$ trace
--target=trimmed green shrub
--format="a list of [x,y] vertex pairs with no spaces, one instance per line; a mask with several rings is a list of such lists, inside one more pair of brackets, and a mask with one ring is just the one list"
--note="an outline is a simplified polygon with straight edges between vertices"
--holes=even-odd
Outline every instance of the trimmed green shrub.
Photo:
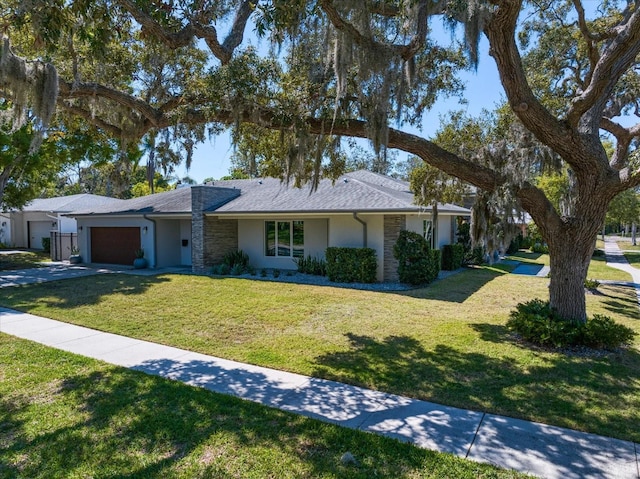
[[51,238],[49,237],[43,237],[41,243],[42,241],[42,246],[45,253],[47,253],[47,254],[51,252]]
[[441,250],[442,258],[442,270],[451,271],[456,270],[462,267],[463,262],[464,258],[464,246],[461,244],[452,244],[448,245],[444,245]]
[[485,261],[485,250],[484,246],[476,246],[468,253],[468,257],[465,257],[465,264],[474,265],[482,265]]
[[523,237],[521,235],[520,245],[520,249],[530,249],[532,245],[532,242],[531,237],[527,236]]
[[327,272],[327,267],[326,263],[323,259],[319,258],[311,257],[309,254],[305,259],[304,257],[293,259],[296,263],[299,272],[309,274],[321,276],[326,276]]
[[372,283],[376,281],[377,262],[375,249],[366,248],[329,247],[326,251],[326,272],[329,280],[333,282],[351,282]]
[[507,249],[506,253],[511,255],[517,253],[521,249],[529,249],[531,246],[531,242],[530,238],[523,237],[522,233],[520,233],[512,239]]
[[589,347],[599,349],[614,349],[625,344],[630,344],[633,340],[636,334],[633,330],[623,325],[617,324],[610,317],[596,314],[583,325],[581,339],[582,344]]
[[436,279],[440,270],[441,260],[439,250],[431,250],[429,243],[418,233],[402,230],[394,247],[394,256],[399,262],[398,270],[400,282],[414,285],[427,284]]
[[547,245],[542,243],[535,243],[530,248],[531,252],[541,254],[548,254],[549,250]]
[[585,288],[593,290],[593,289],[597,289],[600,284],[600,282],[594,279],[592,279],[587,278],[584,282],[584,286]]
[[587,319],[586,323],[579,323],[563,320],[551,309],[548,302],[537,299],[518,304],[515,311],[511,312],[506,326],[527,341],[542,346],[559,348],[571,346],[585,346],[593,348],[612,350],[625,345],[630,344],[636,334],[632,329],[616,323],[609,317],[598,315]]

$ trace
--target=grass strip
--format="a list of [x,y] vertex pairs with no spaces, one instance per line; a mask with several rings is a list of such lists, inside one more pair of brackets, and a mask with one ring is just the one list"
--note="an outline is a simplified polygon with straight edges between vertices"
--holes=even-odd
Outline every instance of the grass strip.
[[[96,477],[161,478],[266,478],[360,478],[383,477],[406,478],[523,478],[527,476],[443,454],[425,450],[397,441],[324,423],[138,372],[112,366],[0,334],[0,478],[28,477],[34,479]],[[340,460],[345,453],[350,453],[356,462]]]
[[[510,311],[520,302],[548,295],[548,279],[507,274],[501,265],[471,269],[421,289],[389,293],[239,279],[180,275],[141,276],[107,275],[4,289],[1,305],[68,322],[234,360],[315,376],[454,406],[531,420],[639,442],[640,430],[628,425],[640,423],[640,341],[632,349],[595,356],[535,350],[519,343],[504,327]],[[597,294],[586,295],[589,314],[603,313],[640,332],[640,316],[633,288],[601,284]]]

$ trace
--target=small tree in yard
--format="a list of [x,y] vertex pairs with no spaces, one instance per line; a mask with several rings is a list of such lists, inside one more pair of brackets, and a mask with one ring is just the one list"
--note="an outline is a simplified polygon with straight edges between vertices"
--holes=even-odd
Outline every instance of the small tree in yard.
[[[549,247],[552,275],[549,288],[551,308],[564,320],[587,321],[583,286],[597,234],[603,224],[609,202],[620,192],[640,185],[640,171],[633,160],[640,129],[617,120],[621,115],[637,112],[639,95],[640,11],[637,2],[607,1],[594,6],[582,0],[535,2],[516,0],[421,0],[411,1],[257,0],[154,2],[131,0],[95,0],[44,3],[42,8],[24,8],[23,1],[7,0],[0,8],[5,31],[16,48],[5,42],[0,63],[0,95],[31,102],[48,119],[54,108],[83,119],[124,141],[137,141],[150,131],[171,128],[191,153],[194,142],[204,141],[203,124],[213,133],[226,124],[238,131],[243,123],[254,123],[265,129],[281,130],[287,146],[278,175],[316,182],[326,167],[334,173],[340,169],[339,137],[367,138],[382,156],[388,147],[403,150],[497,198],[510,194],[532,217]],[[477,62],[477,45],[482,34],[486,37],[513,120],[501,140],[485,147],[482,155],[465,157],[406,129],[421,126],[425,113],[440,95],[461,91],[455,73]],[[572,170],[571,201],[566,212],[559,212],[531,177],[546,163]],[[249,24],[280,47],[264,56],[242,44],[245,31]],[[447,44],[432,36],[431,22],[439,20],[462,34],[467,63],[456,43]],[[614,140],[613,154],[608,156],[600,137],[604,131]]]

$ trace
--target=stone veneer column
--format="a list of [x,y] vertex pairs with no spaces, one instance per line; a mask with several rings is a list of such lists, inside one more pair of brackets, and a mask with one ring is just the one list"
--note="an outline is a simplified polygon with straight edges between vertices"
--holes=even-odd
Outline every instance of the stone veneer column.
[[399,280],[398,269],[399,264],[393,254],[393,249],[399,237],[400,230],[406,229],[406,215],[384,215],[384,248],[383,271],[383,280],[386,282],[395,282]]
[[216,264],[221,263],[227,253],[238,251],[238,221],[234,219],[223,219],[212,217],[205,217],[204,228],[204,268],[207,269]]
[[191,187],[192,205],[192,272],[197,273],[205,273],[212,265],[220,262],[226,252],[238,250],[237,220],[223,220],[205,217],[204,211],[218,200],[219,189],[211,186],[201,185]]

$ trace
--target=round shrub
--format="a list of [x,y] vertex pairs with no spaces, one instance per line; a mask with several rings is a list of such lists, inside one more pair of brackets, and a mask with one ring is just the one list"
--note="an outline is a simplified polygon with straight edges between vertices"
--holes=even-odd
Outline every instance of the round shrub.
[[539,299],[535,299],[528,302],[517,304],[516,310],[511,312],[507,323],[507,327],[521,336],[525,341],[542,346],[559,348],[574,346],[584,346],[592,348],[612,350],[631,343],[636,334],[633,330],[623,325],[615,323],[611,318],[599,314],[587,319],[586,323],[581,323],[563,320],[550,307],[549,303]]
[[581,343],[586,346],[598,349],[614,349],[622,345],[631,343],[636,335],[635,331],[625,326],[615,323],[611,318],[601,315],[595,315],[590,319],[582,327]]
[[592,279],[586,278],[584,282],[584,287],[588,289],[593,290],[597,289],[600,285],[600,282],[594,279]]
[[417,233],[404,230],[400,232],[399,237],[394,247],[394,256],[399,262],[398,270],[400,282],[415,285],[426,284],[431,282],[436,279],[440,270],[440,251],[431,249],[426,239]]

